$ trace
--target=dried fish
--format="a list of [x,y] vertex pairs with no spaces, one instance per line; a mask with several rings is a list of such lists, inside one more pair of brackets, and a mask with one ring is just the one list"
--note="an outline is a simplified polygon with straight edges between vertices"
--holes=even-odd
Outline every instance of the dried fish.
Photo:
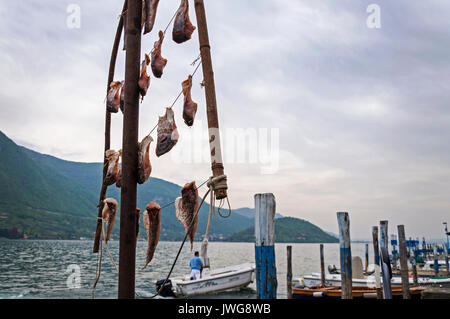
[[148,246],[146,257],[146,263],[144,269],[152,259],[158,243],[160,234],[161,218],[161,208],[156,202],[152,201],[147,205],[143,215],[143,221],[147,236]]
[[189,5],[188,0],[181,0],[180,6],[176,14],[172,35],[173,40],[177,43],[182,43],[190,39],[193,32],[197,27],[193,26],[189,18]]
[[182,91],[184,95],[184,96],[183,119],[188,126],[192,126],[194,121],[195,116],[197,111],[197,103],[193,102],[191,97],[192,79],[192,75],[189,75],[187,80],[183,81],[182,84]]
[[178,220],[184,227],[190,241],[192,251],[195,233],[197,228],[198,220],[198,216],[197,212],[199,204],[198,201],[198,191],[195,182],[191,182],[184,185],[181,191],[182,196],[177,198],[175,201],[176,217]]
[[149,157],[149,150],[150,144],[153,140],[153,138],[149,135],[145,137],[144,138],[139,145],[138,158],[138,184],[142,184],[147,181],[151,173],[152,168]]
[[113,150],[107,150],[105,153],[107,161],[108,161],[107,165],[108,165],[107,173],[104,180],[104,184],[108,186],[113,184],[117,181],[118,173],[118,164],[120,153]]
[[150,62],[150,58],[147,53],[146,55],[145,53],[145,58],[141,66],[141,72],[139,80],[138,79],[139,92],[142,97],[143,98],[146,94],[147,91],[150,84],[150,78],[148,74],[147,73],[147,66],[148,66]]
[[144,34],[146,34],[152,31],[154,24],[156,16],[158,4],[159,4],[159,0],[145,0],[145,7],[144,5],[146,17],[145,22]]
[[107,110],[112,113],[117,113],[119,109],[120,102],[120,98],[119,91],[122,86],[122,82],[118,81],[114,81],[110,83],[110,88],[107,95]]
[[159,78],[163,75],[163,70],[167,63],[167,59],[163,58],[161,55],[161,48],[164,37],[164,33],[161,31],[159,31],[159,40],[154,43],[154,47],[152,51],[151,52],[151,66],[153,74],[155,77]]
[[107,228],[105,236],[105,241],[107,242],[110,238],[111,233],[114,223],[118,208],[118,204],[116,200],[113,198],[108,198],[103,201],[104,205],[105,204],[102,211],[102,220],[107,223]]
[[166,112],[164,116],[160,117],[159,118],[157,132],[157,140],[156,155],[159,157],[164,154],[170,151],[174,147],[178,140],[179,136],[175,122],[174,117],[174,111],[170,108],[166,108]]

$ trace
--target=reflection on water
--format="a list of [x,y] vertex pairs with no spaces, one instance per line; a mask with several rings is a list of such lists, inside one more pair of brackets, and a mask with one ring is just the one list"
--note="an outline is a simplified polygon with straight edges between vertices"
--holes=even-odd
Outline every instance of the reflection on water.
[[[92,241],[32,240],[0,240],[0,298],[92,298],[92,287],[95,280],[98,254],[92,254]],[[141,270],[145,263],[146,242],[139,240],[137,249],[136,264],[136,291],[145,296],[156,292],[154,284],[156,280],[163,279],[169,271],[180,245],[178,242],[160,242],[158,246],[152,261],[145,270]],[[208,251],[212,268],[216,268],[248,262],[254,262],[254,243],[233,243],[209,242]],[[292,264],[294,277],[320,271],[319,254],[319,244],[292,244]],[[95,298],[116,298],[118,276],[105,250],[103,254],[102,273],[96,289]],[[275,252],[277,264],[278,298],[286,298],[286,244],[276,244]],[[252,283],[247,287],[235,292],[228,292],[205,296],[200,298],[256,298],[256,284]],[[189,245],[185,245],[174,269],[172,276],[186,275],[190,272],[189,261],[193,254],[189,249]],[[339,244],[325,244],[325,263],[339,265]],[[69,288],[67,284],[68,279],[71,274],[68,270],[70,265],[78,265],[80,270],[80,288]],[[108,244],[114,260],[118,265],[119,241],[113,241]],[[364,244],[352,244],[352,255],[364,256]],[[194,245],[194,250],[200,250],[201,243],[197,241]]]

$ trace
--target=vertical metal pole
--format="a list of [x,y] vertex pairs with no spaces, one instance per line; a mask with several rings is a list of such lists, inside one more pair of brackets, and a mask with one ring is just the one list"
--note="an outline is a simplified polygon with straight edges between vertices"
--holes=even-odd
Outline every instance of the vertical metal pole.
[[287,278],[287,297],[288,299],[292,299],[292,246],[289,245],[285,248],[287,248],[287,275],[286,280]]
[[322,244],[320,244],[320,256],[321,274],[321,286],[324,287],[325,287],[325,272],[324,255],[324,245]]
[[351,256],[350,233],[350,224],[349,217],[347,212],[338,212],[337,217],[339,229],[340,252],[341,274],[341,279],[342,299],[352,299],[352,277]]
[[256,274],[257,296],[258,299],[276,299],[277,283],[274,245],[275,225],[275,219],[274,221],[276,207],[275,198],[272,193],[267,193],[263,194],[257,194],[254,196],[256,213],[255,214],[255,252]]
[[388,271],[390,267],[390,263],[388,251],[388,221],[380,221],[380,248],[382,255],[382,267],[383,289],[383,295],[384,299],[392,299],[391,282],[390,273],[389,275]]
[[[204,80],[208,123],[211,158],[213,177],[216,177],[224,174],[224,169],[221,151],[219,126],[215,88],[214,78],[207,25],[206,15],[203,0],[194,0],[197,22],[201,57]],[[216,199],[221,199],[227,197],[227,186],[225,181],[224,188],[215,189]]]
[[376,289],[377,295],[377,299],[382,299],[381,281],[380,276],[380,258],[379,253],[378,232],[378,227],[373,225],[372,230],[372,234],[374,250],[374,255],[375,273]]
[[365,272],[367,273],[368,266],[369,262],[369,244],[366,243],[365,246]]
[[404,225],[398,225],[399,250],[400,256],[400,265],[402,285],[403,297],[403,299],[410,299],[408,268],[406,250],[406,243]]
[[136,224],[137,177],[138,155],[138,138],[139,116],[139,96],[138,81],[140,73],[141,30],[142,8],[142,0],[128,0],[126,41],[127,45],[125,69],[125,80],[126,84],[125,93],[125,100],[123,124],[122,157],[122,180],[121,195],[120,228],[119,269],[119,287],[118,296],[121,300],[125,298],[130,299],[135,297],[135,278]]
[[[103,201],[106,196],[107,186],[103,182],[107,172],[107,160],[105,154],[106,151],[110,149],[110,142],[111,120],[111,114],[106,108],[105,121],[105,145],[103,154],[104,160],[103,171],[102,184],[99,198],[98,211],[98,216],[95,235],[94,240],[93,253],[97,253],[99,249],[99,245],[100,241],[102,225],[102,219],[101,221],[103,207],[104,205]],[[121,14],[117,28],[114,42],[111,54],[110,62],[106,92],[108,92],[110,88],[110,85],[114,78],[117,55],[123,27],[123,17]],[[127,7],[127,0],[125,0],[122,11],[123,13]]]

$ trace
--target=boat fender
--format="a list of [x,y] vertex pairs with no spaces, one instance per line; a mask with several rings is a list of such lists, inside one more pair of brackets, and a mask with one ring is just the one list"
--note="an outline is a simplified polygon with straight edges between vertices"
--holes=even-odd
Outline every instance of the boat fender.
[[323,292],[313,292],[313,297],[323,297],[323,295],[324,297]]

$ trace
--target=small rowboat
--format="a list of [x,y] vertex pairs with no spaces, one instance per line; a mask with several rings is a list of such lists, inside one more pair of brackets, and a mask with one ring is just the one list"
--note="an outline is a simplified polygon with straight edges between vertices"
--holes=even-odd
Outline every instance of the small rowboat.
[[[342,291],[341,287],[327,287],[315,286],[308,288],[293,288],[292,293],[293,299],[314,299],[318,298],[327,299],[342,299]],[[352,295],[353,299],[373,299],[377,296],[376,292],[376,288],[364,287],[352,287]],[[425,289],[421,287],[410,287],[410,291],[411,299],[421,299],[421,292]],[[403,299],[402,288],[400,287],[392,287],[392,295],[393,299]]]

